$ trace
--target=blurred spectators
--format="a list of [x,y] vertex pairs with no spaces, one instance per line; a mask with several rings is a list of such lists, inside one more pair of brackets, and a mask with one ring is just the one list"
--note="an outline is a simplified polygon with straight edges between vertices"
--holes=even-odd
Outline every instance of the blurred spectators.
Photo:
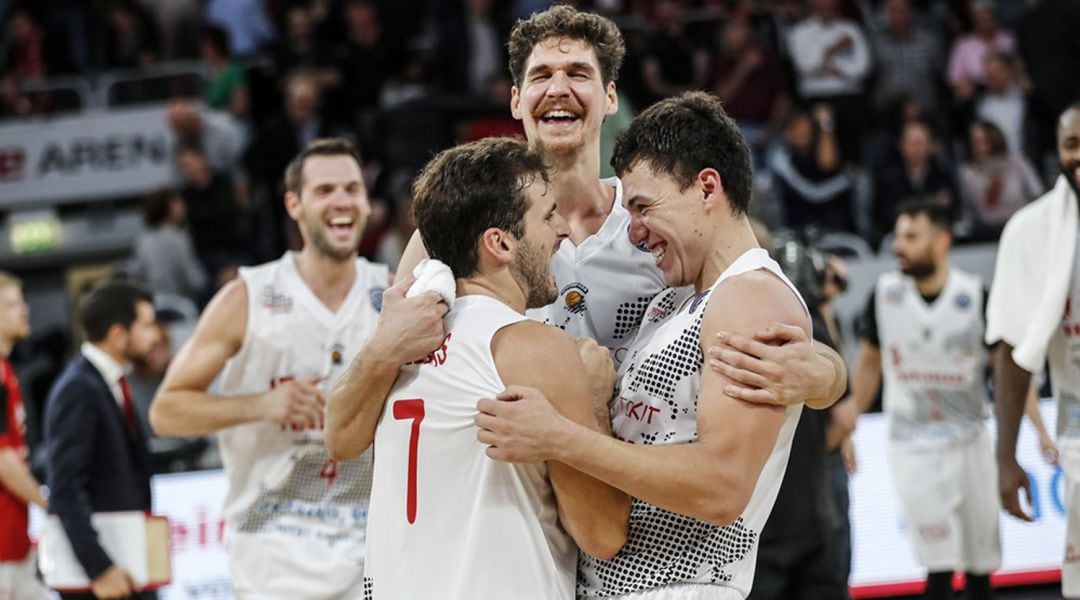
[[510,24],[496,8],[491,0],[461,0],[457,2],[445,2],[441,8],[437,9],[436,24],[438,32],[437,51],[439,82],[444,91],[456,94],[480,96],[485,95],[487,82],[506,71],[503,43],[508,37]]
[[942,49],[937,39],[931,31],[915,20],[910,0],[887,0],[885,7],[885,27],[874,36],[877,77],[873,99],[874,110],[879,114],[900,97],[907,97],[914,101],[922,112],[935,112],[939,105],[939,90],[942,80]]
[[110,68],[145,68],[157,62],[161,55],[160,41],[155,25],[147,13],[132,0],[113,0],[108,4],[105,37],[105,65]]
[[305,4],[294,4],[288,8],[286,13],[285,34],[274,51],[274,66],[279,77],[288,77],[295,72],[302,71],[320,85],[334,87],[340,84],[341,77],[332,60],[332,48],[323,40],[317,39],[311,9]]
[[887,162],[874,171],[873,239],[875,243],[891,231],[896,220],[896,209],[903,200],[913,197],[931,197],[940,204],[956,208],[956,197],[953,178],[941,164],[938,146],[928,125],[921,121],[909,121],[903,126],[898,143],[900,163]]
[[203,27],[200,2],[196,0],[141,0],[141,4],[146,8],[153,18],[159,35],[161,56],[163,60],[191,59],[197,57],[199,34]]
[[813,115],[798,109],[788,117],[784,131],[784,144],[772,155],[770,163],[775,190],[784,217],[783,222],[787,227],[800,228],[810,225],[816,225],[828,231],[856,231],[852,205],[853,182],[849,174],[843,171],[838,146],[833,129],[831,109],[822,103],[814,108]]
[[195,102],[185,99],[177,99],[170,103],[167,114],[169,125],[176,137],[176,145],[192,145],[200,147],[212,169],[240,178],[239,168],[241,154],[245,147],[245,137],[242,130],[226,115],[205,111]]
[[973,31],[957,39],[951,49],[947,73],[948,81],[953,91],[954,98],[961,102],[973,100],[978,87],[985,82],[985,56],[994,51],[1012,52],[1015,43],[1012,35],[999,27],[994,4],[987,0],[978,0],[971,5]]
[[266,13],[263,0],[208,0],[205,5],[205,15],[208,22],[217,24],[229,31],[233,54],[240,56],[246,56],[268,47],[276,38],[276,33]]
[[380,241],[375,256],[376,262],[386,264],[392,272],[396,271],[403,252],[416,228],[413,217],[412,206],[412,196],[407,190],[399,194],[394,203],[392,227],[385,232]]
[[722,30],[720,37],[720,47],[711,69],[711,86],[713,91],[724,103],[725,110],[737,121],[755,159],[755,164],[761,164],[764,151],[772,137],[779,130],[784,114],[790,109],[783,66],[778,56],[758,41],[753,38],[748,18],[736,18],[728,22]]
[[[1044,156],[1056,154],[1057,119],[1066,107],[1080,98],[1080,33],[1080,4],[1074,0],[1035,0],[1027,3],[1029,7],[1017,26],[1019,51],[1032,86],[1030,94],[1029,125],[1032,129],[1032,155],[1038,167]],[[1056,158],[1050,157],[1051,172],[1057,173]]]
[[870,50],[861,28],[856,22],[843,18],[838,12],[838,0],[811,0],[812,14],[792,29],[789,42],[789,49],[795,68],[799,94],[805,104],[824,102],[830,106],[836,122],[836,136],[842,150],[844,160],[857,161],[860,153],[861,136],[865,126],[864,85],[871,66]]
[[977,119],[993,122],[998,126],[1004,135],[1009,152],[1022,154],[1025,148],[1024,124],[1026,116],[1026,98],[1019,81],[1019,67],[1011,54],[1000,52],[990,52],[985,58],[985,87],[978,95],[975,105],[975,115]]
[[521,121],[514,119],[510,112],[510,104],[512,83],[507,75],[494,76],[488,83],[483,101],[477,106],[480,115],[468,122],[460,139],[461,143],[466,143],[488,137],[505,136],[511,136],[524,137],[525,133]]
[[183,186],[180,193],[183,198],[195,251],[211,279],[219,279],[221,271],[231,271],[238,263],[243,265],[248,241],[245,236],[242,210],[237,200],[233,184],[225,174],[213,170],[201,148],[191,144],[184,144],[177,149],[177,161],[183,177]]
[[962,205],[962,229],[967,229],[971,238],[980,241],[996,241],[1009,217],[1028,202],[1044,193],[1044,187],[1034,170],[1023,156],[1008,149],[1004,135],[997,125],[988,121],[978,121],[969,127],[968,146],[968,160],[959,168],[959,182]]
[[25,93],[19,89],[20,84],[38,82],[49,76],[69,73],[73,67],[66,38],[47,33],[37,15],[26,6],[17,6],[10,14],[4,36],[7,43],[6,53],[2,55],[0,74],[0,116],[14,115],[23,116],[38,115],[48,112],[53,104],[49,94],[44,92]]
[[403,51],[399,41],[389,40],[385,34],[376,4],[369,0],[350,0],[345,7],[344,19],[346,28],[344,40],[335,52],[335,61],[343,79],[339,102],[342,106],[338,109],[339,117],[351,121],[355,113],[372,109],[378,106],[379,93],[390,74],[400,71]]
[[655,28],[645,39],[642,51],[643,59],[641,63],[643,84],[650,95],[648,104],[685,91],[706,89],[709,64],[709,55],[706,49],[696,41],[686,25],[683,0],[657,0],[652,9],[652,21]]
[[208,25],[203,33],[199,48],[199,57],[210,68],[211,74],[210,83],[205,92],[205,102],[213,109],[227,111],[236,119],[241,120],[247,118],[250,108],[250,98],[243,67],[236,61],[232,59],[228,32],[220,26]]
[[129,275],[147,284],[155,294],[168,294],[182,296],[197,302],[205,294],[207,279],[204,269],[198,258],[189,232],[185,229],[186,211],[184,198],[172,190],[158,190],[148,195],[143,201],[144,229],[136,239],[132,263],[129,268]]

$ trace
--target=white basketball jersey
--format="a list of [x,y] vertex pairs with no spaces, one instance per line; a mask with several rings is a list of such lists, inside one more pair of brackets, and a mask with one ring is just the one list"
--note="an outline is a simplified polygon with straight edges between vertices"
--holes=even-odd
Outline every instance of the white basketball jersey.
[[474,423],[479,398],[492,398],[506,387],[498,374],[490,348],[495,332],[526,318],[501,302],[482,295],[459,296],[446,319],[447,337],[442,347],[419,364],[405,365],[387,401],[376,431],[374,447],[375,464],[368,532],[369,556],[366,564],[365,597],[380,600],[429,599],[460,600],[512,598],[516,600],[572,600],[577,548],[559,523],[557,506],[544,463],[508,464],[488,459]]
[[951,268],[945,286],[932,305],[927,305],[918,290],[913,279],[898,272],[885,273],[878,280],[875,295],[875,307],[882,358],[883,380],[883,409],[889,417],[890,438],[897,442],[934,445],[962,440],[975,435],[988,415],[988,394],[984,381],[987,353],[983,340],[985,328],[983,283],[978,276]]
[[[684,582],[726,587],[746,598],[752,585],[757,551],[758,536],[772,508],[785,471],[792,439],[802,409],[800,405],[788,408],[776,444],[763,469],[744,513],[731,526],[723,527],[665,510],[632,498],[628,540],[620,553],[610,560],[601,560],[580,553],[578,596],[599,597],[622,595]],[[703,357],[700,345],[700,328],[710,294],[725,279],[759,269],[768,270],[782,279],[798,297],[798,292],[763,248],[745,252],[705,291],[697,295],[692,288],[667,289],[650,306],[622,369],[619,396],[612,408],[612,425],[616,437],[631,443],[657,445],[695,443],[697,439],[697,399],[700,388]]]
[[1078,242],[1071,275],[1070,290],[1061,326],[1052,338],[1048,351],[1049,370],[1053,395],[1058,401],[1057,434],[1062,437],[1075,440],[1080,439],[1080,242]]
[[629,238],[630,216],[622,204],[623,189],[618,177],[601,181],[615,188],[615,201],[611,212],[598,232],[577,245],[568,239],[563,241],[551,263],[551,271],[555,278],[559,296],[553,304],[526,312],[530,318],[562,328],[575,338],[590,337],[611,350],[616,367],[622,362],[629,344],[633,339],[645,310],[653,298],[666,287],[663,273],[657,268],[650,250],[632,245]]
[[[292,431],[270,421],[235,426],[219,433],[220,449],[229,487],[225,508],[226,531],[225,540],[230,559],[230,571],[238,597],[279,598],[326,598],[359,597],[362,581],[365,526],[370,486],[370,455],[339,463],[329,459],[321,430]],[[256,267],[239,270],[248,292],[248,319],[242,348],[224,367],[218,392],[224,395],[262,394],[290,378],[321,377],[320,387],[327,392],[340,373],[347,367],[375,327],[389,275],[387,267],[356,260],[356,280],[339,310],[334,314],[313,294],[296,269],[294,253],[287,253],[282,259]]]

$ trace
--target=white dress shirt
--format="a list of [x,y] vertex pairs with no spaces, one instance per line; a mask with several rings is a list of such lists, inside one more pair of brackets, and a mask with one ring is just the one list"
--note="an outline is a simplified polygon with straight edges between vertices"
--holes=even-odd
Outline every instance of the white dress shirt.
[[126,367],[100,348],[89,342],[84,342],[80,348],[81,353],[99,372],[109,387],[118,405],[123,409],[124,399],[122,390],[119,381],[126,373]]

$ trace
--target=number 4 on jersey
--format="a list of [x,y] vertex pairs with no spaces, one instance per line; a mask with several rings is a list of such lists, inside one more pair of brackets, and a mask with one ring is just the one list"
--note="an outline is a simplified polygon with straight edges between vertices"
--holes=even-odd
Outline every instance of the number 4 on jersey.
[[393,417],[397,420],[412,420],[409,447],[407,483],[407,503],[406,510],[408,522],[412,525],[416,520],[417,500],[417,480],[418,446],[420,426],[425,414],[423,399],[406,399],[393,402]]

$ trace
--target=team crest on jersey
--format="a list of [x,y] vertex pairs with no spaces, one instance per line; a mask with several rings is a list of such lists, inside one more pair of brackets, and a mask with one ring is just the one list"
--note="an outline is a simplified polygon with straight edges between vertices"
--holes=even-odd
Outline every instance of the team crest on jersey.
[[331,347],[331,360],[333,365],[339,365],[343,364],[345,346],[340,343],[334,343]]
[[586,296],[589,289],[580,283],[572,283],[565,287],[560,293],[564,300],[564,310],[573,314],[582,314],[586,309]]
[[385,289],[384,287],[374,287],[369,290],[369,297],[372,305],[376,312],[381,312],[383,300],[383,296]]
[[287,314],[292,312],[293,306],[293,298],[286,294],[277,292],[272,285],[267,285],[264,289],[262,295],[262,303],[265,309],[269,310],[273,314]]
[[961,293],[956,297],[955,301],[956,307],[960,310],[966,310],[971,304],[971,297],[965,293]]

